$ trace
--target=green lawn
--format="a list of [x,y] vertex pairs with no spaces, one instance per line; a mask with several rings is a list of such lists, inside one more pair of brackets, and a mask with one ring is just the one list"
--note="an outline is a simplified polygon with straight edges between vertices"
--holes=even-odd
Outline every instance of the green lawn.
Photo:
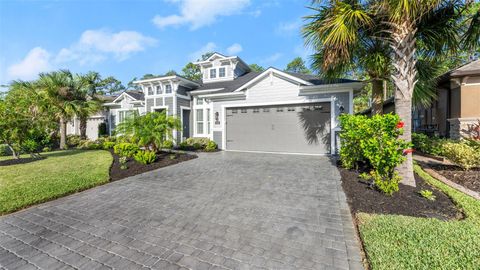
[[418,218],[395,215],[375,215],[362,213],[358,214],[360,232],[371,268],[376,269],[479,269],[480,265],[480,202],[449,187],[424,172],[419,166],[415,165],[415,171],[429,183],[449,195],[466,216],[465,220],[444,222],[436,219]]
[[[102,150],[89,151],[75,150],[68,150],[66,151],[59,151],[42,154],[46,159],[36,161],[24,164],[4,166],[0,166],[0,215],[12,212],[34,204],[43,202],[72,193],[83,190],[108,182],[109,178],[109,168],[112,162],[112,158],[109,152]],[[3,160],[11,157],[0,157]]]

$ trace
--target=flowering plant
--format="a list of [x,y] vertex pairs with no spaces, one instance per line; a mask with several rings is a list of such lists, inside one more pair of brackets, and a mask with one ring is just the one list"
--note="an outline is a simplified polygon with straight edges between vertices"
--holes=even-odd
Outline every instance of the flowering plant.
[[405,123],[403,121],[399,121],[396,126],[397,129],[399,129],[403,128]]

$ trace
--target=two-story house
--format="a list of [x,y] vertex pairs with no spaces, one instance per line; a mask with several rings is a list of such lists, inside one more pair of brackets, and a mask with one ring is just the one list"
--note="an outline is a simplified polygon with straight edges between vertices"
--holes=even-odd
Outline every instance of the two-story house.
[[125,118],[130,110],[137,110],[140,114],[156,111],[166,111],[167,114],[178,117],[182,122],[182,130],[173,132],[177,143],[189,137],[207,137],[215,141],[221,150],[310,154],[329,154],[335,147],[338,124],[337,117],[342,113],[353,113],[353,94],[364,85],[357,81],[342,79],[331,82],[322,81],[317,76],[285,72],[272,67],[260,72],[253,72],[245,62],[237,56],[225,56],[215,52],[208,59],[194,63],[201,68],[202,82],[192,81],[177,75],[160,77],[134,82],[141,87],[143,95],[136,96],[127,91],[105,106],[109,108],[108,122],[111,129]]

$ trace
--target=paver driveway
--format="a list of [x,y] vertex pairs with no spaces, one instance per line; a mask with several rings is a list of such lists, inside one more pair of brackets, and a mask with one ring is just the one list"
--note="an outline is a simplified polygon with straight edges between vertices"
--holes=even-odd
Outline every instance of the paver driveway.
[[361,269],[359,250],[345,198],[340,186],[339,173],[326,157],[219,152],[210,154],[201,154],[197,159],[112,183],[0,218],[0,266],[7,269],[66,269],[70,268],[89,269],[135,269],[139,268],[168,269],[190,268],[195,269]]

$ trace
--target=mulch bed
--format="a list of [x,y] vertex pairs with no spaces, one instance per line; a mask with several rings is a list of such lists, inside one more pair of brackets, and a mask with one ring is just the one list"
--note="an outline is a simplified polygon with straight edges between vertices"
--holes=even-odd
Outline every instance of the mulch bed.
[[475,191],[480,192],[480,168],[475,168],[468,171],[463,171],[460,167],[453,165],[429,164],[428,166],[444,177],[471,190]]
[[[417,217],[436,218],[442,220],[459,219],[463,218],[463,214],[456,207],[450,198],[442,192],[429,185],[419,176],[415,174],[416,183],[416,187],[407,186],[402,184],[399,185],[399,191],[390,196],[385,195],[379,191],[370,187],[367,183],[360,180],[358,171],[347,170],[343,168],[339,168],[342,178],[342,187],[346,194],[349,205],[352,213],[362,212],[366,213],[385,214],[394,214]],[[419,192],[424,189],[431,190],[436,197],[435,201],[428,200],[420,195]]]
[[[197,158],[197,156],[192,154],[182,153],[161,152],[157,153],[157,160],[153,163],[145,165],[141,164],[137,162],[132,158],[128,160],[126,164],[128,168],[126,169],[120,169],[119,156],[115,154],[111,151],[112,155],[114,159],[113,163],[110,169],[110,177],[111,181],[114,181],[146,172],[160,168],[176,164],[185,161]],[[175,155],[175,159],[170,158],[171,155]]]
[[12,165],[25,164],[37,161],[44,159],[45,158],[34,158],[31,157],[27,158],[11,159],[1,160],[0,162],[0,166],[7,166]]

